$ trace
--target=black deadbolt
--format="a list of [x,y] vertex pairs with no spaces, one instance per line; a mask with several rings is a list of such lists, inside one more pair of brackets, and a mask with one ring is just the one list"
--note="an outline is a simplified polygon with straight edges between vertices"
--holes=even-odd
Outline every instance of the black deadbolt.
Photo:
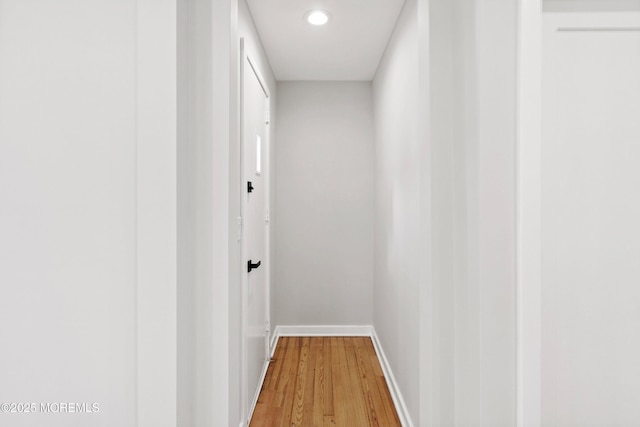
[[247,186],[247,190],[250,194],[254,189],[254,188],[251,181],[248,181]]

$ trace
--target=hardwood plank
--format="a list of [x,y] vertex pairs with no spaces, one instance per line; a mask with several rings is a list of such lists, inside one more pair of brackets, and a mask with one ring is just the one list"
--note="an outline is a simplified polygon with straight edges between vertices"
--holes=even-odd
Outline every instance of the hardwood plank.
[[[392,399],[383,373],[378,358],[376,357],[369,359],[374,366],[374,370],[380,373],[375,376],[375,381],[377,385],[376,389],[380,396],[380,400],[384,409],[383,409],[385,416],[384,418],[386,422],[394,422],[398,425],[401,425]],[[375,356],[375,350],[371,341],[366,345],[370,346],[370,351]]]
[[250,427],[400,427],[400,423],[371,340],[365,337],[283,337],[279,341],[265,379]]
[[309,337],[303,337],[302,340],[302,348],[301,348],[297,374],[295,385],[295,399],[292,407],[291,422],[291,426],[302,426],[304,402],[304,396],[306,389],[307,374],[306,374],[309,355],[309,348],[310,346]]
[[328,337],[323,337],[323,361],[325,369],[325,381],[323,391],[323,415],[330,416],[334,421],[334,402],[333,404],[334,397],[333,395],[334,391],[332,357],[332,350],[331,339]]
[[336,427],[335,417],[331,415],[329,416],[324,416],[323,424],[322,427]]
[[345,352],[350,389],[351,401],[351,408],[350,412],[354,422],[364,423],[366,420],[366,425],[372,425],[370,421],[368,412],[365,410],[365,406],[364,390],[356,360],[355,345],[354,345],[356,338],[345,338]]
[[284,361],[283,372],[280,379],[278,390],[281,393],[282,401],[280,406],[281,408],[275,421],[274,426],[286,427],[290,427],[292,410],[295,396],[295,386],[297,375],[301,343],[301,339],[296,337],[287,337],[287,351]]
[[362,342],[363,350],[367,356],[363,356],[363,360],[369,361],[371,368],[367,370],[370,388],[377,414],[379,423],[381,427],[386,426],[402,426],[396,410],[378,358],[372,340],[368,338]]
[[344,340],[340,337],[331,337],[332,369],[334,383],[333,392],[334,417],[336,425],[350,425],[349,420],[349,413],[348,408],[350,400],[349,391],[350,393],[348,381],[345,377],[346,367],[344,355]]
[[279,414],[278,407],[281,404],[283,393],[278,391],[278,383],[281,379],[281,374],[284,363],[283,363],[287,350],[287,341],[283,340],[281,345],[277,346],[267,371],[260,395],[253,416],[255,422],[251,427],[268,427],[276,425],[275,420]]
[[282,364],[274,363],[275,361],[284,357],[285,347],[277,345],[269,365],[263,386],[263,388],[271,389],[275,389],[275,384],[280,376]]
[[313,426],[322,426],[324,423],[324,417],[325,395],[324,391],[325,385],[324,347],[324,339],[313,340],[312,351],[316,356],[314,372],[315,378],[313,389],[312,413],[311,422]]
[[369,421],[371,426],[378,427],[385,427],[380,425],[380,417],[384,412],[384,407],[381,401],[380,396],[376,388],[375,381],[375,372],[371,362],[371,358],[367,352],[367,349],[358,343],[356,343],[356,359],[358,366],[359,372],[362,378],[363,392],[365,395],[367,408],[369,415]]

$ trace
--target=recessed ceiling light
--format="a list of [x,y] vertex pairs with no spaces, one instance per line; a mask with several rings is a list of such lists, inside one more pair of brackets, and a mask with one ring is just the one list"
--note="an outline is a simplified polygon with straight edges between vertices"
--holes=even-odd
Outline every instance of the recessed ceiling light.
[[329,14],[325,11],[321,10],[312,10],[307,13],[306,16],[307,21],[312,25],[319,26],[324,25],[328,22],[329,18]]

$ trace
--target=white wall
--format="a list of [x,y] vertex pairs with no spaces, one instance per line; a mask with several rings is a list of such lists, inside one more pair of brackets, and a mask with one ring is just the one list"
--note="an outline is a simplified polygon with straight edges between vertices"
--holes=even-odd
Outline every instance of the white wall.
[[54,2],[1,0],[0,5],[0,253],[0,336],[4,344],[0,356],[0,398],[1,402],[98,403],[101,411],[91,414],[0,414],[0,424],[22,426],[84,426],[88,425],[159,426],[175,425],[175,235],[175,103],[175,1],[62,1]]
[[[453,147],[440,149],[447,159],[452,156],[453,174],[434,163],[434,200],[442,192],[441,181],[453,191],[453,201],[442,194],[444,204],[434,205],[434,214],[444,209],[442,219],[451,211],[453,215],[453,316],[445,319],[454,323],[455,374],[454,387],[455,425],[484,426],[513,426],[516,415],[515,225],[516,51],[517,12],[516,3],[509,1],[476,1],[472,2],[456,2],[431,9],[435,13],[446,13],[451,19],[447,36],[442,38],[445,50],[448,36],[451,56],[435,57],[432,66],[433,131],[443,125],[436,109],[453,105],[453,130],[441,136],[451,138]],[[436,16],[432,16],[432,36],[447,30]],[[433,158],[437,160],[441,143],[436,133],[432,133],[434,152]],[[438,77],[452,85],[449,91],[451,102],[438,81]],[[440,226],[434,220],[434,239],[438,239]],[[450,302],[452,295],[445,288],[443,302]],[[438,70],[442,65],[434,63],[438,58],[451,67]],[[434,280],[442,283],[434,273]],[[439,256],[434,249],[434,260]]]
[[[210,90],[210,64],[204,59],[211,43],[211,32],[206,3],[181,0],[178,4],[177,14],[178,22],[178,55],[177,80],[179,88],[178,97],[178,121],[177,125],[178,145],[177,157],[178,173],[178,255],[178,284],[177,305],[178,313],[177,392],[177,418],[179,426],[192,426],[209,416],[203,408],[201,394],[206,399],[212,399],[212,387],[203,385],[211,378],[210,369],[198,355],[206,352],[206,343],[210,332],[203,323],[205,318],[198,308],[198,299],[203,297],[206,290],[201,278],[204,267],[202,256],[211,256],[205,239],[197,240],[197,235],[206,233],[202,218],[196,215],[201,210],[207,212],[208,192],[201,189],[206,177],[202,163],[197,163],[198,158],[203,162],[209,158],[203,154],[206,131],[210,126],[210,120],[205,119],[211,112],[210,99],[206,95]],[[200,56],[200,62],[196,62],[196,55]],[[219,386],[223,388],[227,385],[223,383]]]
[[177,168],[177,27],[177,5],[175,0],[138,0],[136,14],[137,19],[136,140],[136,215],[137,345],[137,409],[138,427],[174,426],[177,415],[176,391],[177,387]]
[[179,186],[180,190],[179,219],[179,299],[178,410],[180,426],[229,425],[237,426],[240,422],[240,296],[239,243],[237,239],[237,220],[239,205],[239,165],[237,149],[239,134],[239,6],[236,0],[184,0],[179,3],[179,48],[178,81],[181,88],[179,110]]
[[276,188],[277,193],[276,208],[278,216],[276,240],[276,284],[273,297],[274,325],[337,325],[372,324],[373,247],[373,126],[370,82],[279,82],[277,107]]
[[421,212],[421,191],[430,191],[420,187],[422,169],[429,171],[429,160],[422,158],[421,141],[418,135],[420,116],[419,109],[419,59],[417,1],[407,0],[404,6],[389,44],[377,71],[373,84],[375,136],[375,203],[374,326],[415,425],[420,425],[420,395],[419,391],[420,353],[420,307],[419,303],[421,269],[430,262],[421,251],[421,237],[419,232],[428,212]]
[[459,99],[455,96],[457,69],[454,63],[456,33],[454,3],[450,0],[433,0],[429,2],[428,25],[429,72],[430,134],[431,201],[431,205],[432,287],[431,296],[432,315],[428,322],[433,325],[431,333],[431,350],[427,358],[432,365],[430,376],[423,381],[428,382],[432,397],[431,409],[427,411],[422,408],[425,425],[442,426],[455,426],[455,401],[454,397],[455,359],[454,295],[456,279],[460,280],[459,263],[455,256],[456,247],[455,232],[464,211],[462,204],[456,204],[456,185],[464,179],[464,166],[460,161],[460,144],[454,139]]
[[[376,134],[376,268],[374,298],[374,323],[415,425],[513,426],[515,422],[515,181],[516,5],[509,1],[444,2],[434,0],[421,2],[407,1],[374,81],[374,103]],[[420,125],[427,120],[429,124],[425,134]],[[427,108],[422,104],[424,95],[430,100]],[[414,373],[422,372],[419,384]],[[422,247],[424,238],[428,239],[428,248]]]
[[460,166],[456,178],[456,205],[465,207],[459,212],[456,223],[456,259],[460,260],[455,298],[456,350],[456,423],[461,425],[512,426],[515,421],[516,359],[515,288],[515,233],[516,57],[517,5],[510,0],[498,1],[477,0],[474,4],[458,3],[456,13],[456,56],[455,60],[459,120],[456,124],[455,138],[458,145],[455,163]]

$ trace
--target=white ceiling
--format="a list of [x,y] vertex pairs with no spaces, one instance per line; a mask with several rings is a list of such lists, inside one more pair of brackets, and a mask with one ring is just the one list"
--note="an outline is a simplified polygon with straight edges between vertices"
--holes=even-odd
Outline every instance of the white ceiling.
[[[379,62],[392,32],[404,0],[248,0],[250,10],[277,80],[372,80]],[[329,12],[331,20],[325,25],[317,28],[307,23],[304,15],[311,9],[322,9]]]

